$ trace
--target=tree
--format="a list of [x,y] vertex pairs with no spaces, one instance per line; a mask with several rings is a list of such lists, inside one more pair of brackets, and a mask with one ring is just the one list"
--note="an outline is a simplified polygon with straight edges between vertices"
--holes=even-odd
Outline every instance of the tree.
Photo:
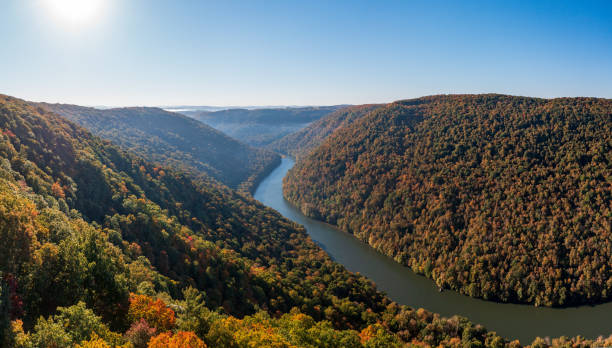
[[121,336],[111,331],[93,311],[87,308],[84,302],[79,302],[78,304],[68,307],[58,307],[57,314],[46,319],[41,317],[35,326],[32,336],[32,340],[35,347],[68,347],[92,339],[93,335],[106,341],[116,345],[123,343]]
[[183,290],[183,295],[184,299],[181,303],[182,311],[178,313],[177,326],[178,329],[184,331],[191,331],[196,333],[200,337],[205,337],[209,329],[210,325],[209,321],[210,317],[210,311],[206,307],[201,293],[196,289],[192,287],[189,287]]
[[38,213],[34,203],[15,194],[10,194],[4,190],[12,190],[9,188],[0,187],[0,241],[0,269],[7,273],[16,274],[30,261],[31,253],[37,243],[36,232],[42,230],[36,219]]
[[10,329],[10,298],[9,293],[8,284],[3,280],[2,273],[0,273],[0,342],[4,345],[8,345],[8,342],[12,339]]
[[200,339],[192,332],[180,331],[174,334],[168,332],[162,333],[159,335],[152,338],[149,342],[148,347],[151,348],[206,348],[206,344]]
[[128,312],[128,321],[133,323],[143,319],[153,327],[162,332],[171,330],[175,324],[175,314],[173,310],[167,307],[167,305],[160,299],[155,300],[149,296],[134,294],[130,294],[130,304]]
[[379,324],[373,324],[375,325],[370,325],[361,331],[359,335],[362,343],[364,347],[371,348],[400,347],[401,347],[401,343],[396,337],[391,334],[383,327]]
[[94,333],[93,333],[90,340],[83,341],[79,344],[76,345],[75,348],[112,348],[108,343]]
[[133,344],[134,348],[146,348],[149,341],[150,341],[151,337],[155,336],[157,330],[149,326],[145,319],[140,319],[140,321],[133,323],[129,330],[125,334],[126,339]]

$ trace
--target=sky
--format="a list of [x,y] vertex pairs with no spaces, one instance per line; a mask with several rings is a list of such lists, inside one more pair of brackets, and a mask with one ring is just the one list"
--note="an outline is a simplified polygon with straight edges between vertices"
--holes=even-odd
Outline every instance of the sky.
[[28,100],[110,106],[155,105],[321,105],[378,103],[442,93],[499,93],[542,97],[589,96],[612,98],[612,1],[323,1],[89,0],[91,8],[71,0],[0,0],[0,92]]

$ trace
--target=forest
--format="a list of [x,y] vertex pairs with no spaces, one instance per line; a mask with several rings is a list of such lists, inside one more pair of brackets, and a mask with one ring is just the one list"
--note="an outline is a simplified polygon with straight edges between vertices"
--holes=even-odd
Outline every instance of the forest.
[[612,60],[612,1],[443,1],[57,0],[0,0],[0,253],[0,348],[612,348]]
[[[445,318],[422,309],[414,309],[393,303],[366,278],[350,272],[334,261],[308,237],[302,228],[250,198],[226,187],[195,180],[189,174],[148,162],[43,108],[13,97],[0,96],[0,253],[0,346],[25,348],[44,347],[374,347],[432,346],[449,347],[521,347],[521,342],[500,336],[460,316]],[[563,338],[534,340],[533,347],[563,346],[582,347],[610,344],[612,339]]]
[[334,106],[296,107],[254,109],[231,109],[215,111],[191,111],[185,112],[186,115],[213,127],[236,139],[240,140],[252,146],[263,147],[289,134],[294,132],[323,117],[343,107],[344,106]]
[[306,214],[336,225],[413,270],[434,280],[440,288],[456,290],[463,294],[489,300],[549,306],[564,306],[603,302],[612,299],[612,188],[612,100],[591,98],[544,99],[498,95],[441,95],[395,102],[374,110],[333,133],[316,149],[300,159],[284,180],[284,195]]
[[12,97],[0,96],[0,240],[0,330],[3,347],[153,347],[342,346],[390,347],[408,343],[424,345],[457,345],[465,342],[496,347],[512,344],[481,326],[459,317],[445,318],[423,310],[416,310],[391,302],[365,278],[347,271],[312,242],[303,229],[253,200],[230,189],[193,180],[190,175],[153,164],[91,134],[84,129],[43,108]]
[[279,163],[280,157],[273,152],[248,146],[202,123],[177,113],[168,112],[158,108],[142,107],[99,109],[74,105],[40,103],[36,105],[56,113],[86,128],[96,135],[109,140],[129,151],[145,158],[152,162],[159,163],[191,174],[200,179],[207,181],[211,178],[233,188],[248,192]]

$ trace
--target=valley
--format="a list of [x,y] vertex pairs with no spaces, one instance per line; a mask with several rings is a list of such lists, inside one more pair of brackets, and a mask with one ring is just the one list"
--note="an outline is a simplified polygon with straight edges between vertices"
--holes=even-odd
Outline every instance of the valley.
[[231,109],[215,111],[183,111],[184,114],[210,126],[232,137],[252,146],[265,147],[283,137],[299,130],[311,123],[343,107],[344,106],[323,106],[319,107],[299,107],[244,109]]
[[612,1],[311,1],[1,0],[0,9],[0,175],[0,348],[612,348]]
[[[146,336],[148,341],[183,339],[210,345],[237,347],[274,341],[313,347],[327,336],[329,346],[382,346],[397,347],[408,344],[451,346],[460,342],[493,347],[517,347],[533,341],[534,346],[562,346],[566,344],[606,344],[607,316],[612,304],[562,308],[546,308],[479,300],[451,291],[438,292],[438,286],[352,236],[330,225],[306,217],[285,200],[283,189],[294,170],[342,134],[361,124],[384,107],[372,106],[352,107],[333,113],[287,138],[284,151],[299,155],[298,164],[286,157],[253,189],[255,201],[247,191],[240,193],[196,171],[181,171],[193,164],[152,143],[144,134],[159,134],[158,143],[178,139],[177,145],[208,141],[213,145],[204,150],[223,149],[224,144],[236,144],[240,152],[257,151],[218,132],[158,109],[110,109],[102,111],[70,105],[38,104],[0,95],[0,117],[2,161],[0,211],[18,213],[0,221],[0,237],[9,244],[1,258],[0,310],[7,315],[0,323],[10,333],[1,339],[22,348],[62,345],[54,335],[69,335],[65,342],[137,342],[135,331],[162,330],[162,334]],[[53,325],[78,320],[79,315],[98,326],[58,329]],[[98,138],[65,118],[73,119],[122,145]],[[289,328],[299,323],[314,336],[293,337]],[[181,321],[159,324],[160,316],[176,316]],[[273,333],[264,339],[253,325]],[[212,157],[203,157],[211,167],[220,164]],[[100,275],[106,272],[110,278],[99,284]],[[185,121],[192,129],[176,127]],[[201,128],[195,139],[191,130]],[[138,156],[161,160],[160,164]],[[541,336],[559,337],[545,341]],[[124,146],[126,141],[134,141],[131,147]],[[156,308],[157,314],[145,313]]]
[[394,301],[416,308],[424,308],[444,316],[461,315],[506,337],[518,338],[522,342],[531,342],[537,337],[581,336],[593,339],[601,335],[607,336],[609,329],[608,317],[612,311],[612,303],[589,306],[562,308],[548,308],[517,304],[499,303],[471,298],[453,291],[439,291],[435,283],[377,251],[367,244],[329,224],[307,217],[296,207],[284,199],[282,192],[282,179],[295,164],[291,158],[283,158],[281,165],[262,181],[255,192],[254,197],[264,204],[280,212],[283,216],[304,226],[311,238],[337,262],[341,263],[352,272],[357,272],[371,280]]

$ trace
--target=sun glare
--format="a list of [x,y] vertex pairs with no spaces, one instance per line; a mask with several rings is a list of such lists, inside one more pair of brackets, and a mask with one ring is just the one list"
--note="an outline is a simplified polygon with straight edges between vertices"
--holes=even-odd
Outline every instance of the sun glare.
[[104,5],[107,0],[44,0],[47,10],[58,20],[67,24],[84,24],[96,19],[100,14],[103,9]]

